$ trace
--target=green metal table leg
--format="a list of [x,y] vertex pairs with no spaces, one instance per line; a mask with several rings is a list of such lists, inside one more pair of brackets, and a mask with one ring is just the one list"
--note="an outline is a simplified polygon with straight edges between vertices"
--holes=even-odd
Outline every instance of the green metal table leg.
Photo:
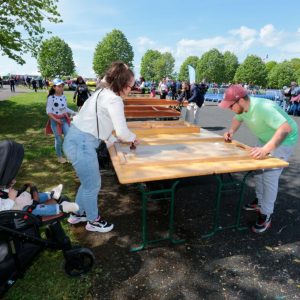
[[[244,194],[246,186],[246,181],[251,172],[247,172],[242,181],[236,180],[233,179],[229,173],[230,178],[230,182],[226,182],[222,179],[222,175],[215,175],[216,180],[218,185],[216,198],[215,205],[215,211],[214,215],[213,228],[208,234],[202,235],[202,238],[208,238],[213,236],[219,231],[227,229],[234,228],[238,230],[244,230],[248,227],[240,227],[240,220],[242,205],[244,201]],[[229,192],[234,190],[235,192],[239,191],[239,198],[238,203],[236,207],[236,211],[235,224],[224,227],[219,225],[220,219],[220,206],[222,193]]]
[[220,207],[221,197],[223,186],[223,182],[222,178],[218,175],[215,175],[215,177],[218,183],[217,190],[217,194],[215,200],[215,211],[214,216],[213,227],[212,231],[207,234],[203,235],[202,234],[202,238],[207,238],[213,236],[219,229],[220,231],[219,223]]
[[[146,186],[143,184],[138,185],[142,195],[142,242],[139,247],[131,248],[132,252],[140,251],[146,248],[149,244],[153,244],[157,243],[161,241],[168,240],[174,244],[184,243],[184,240],[177,240],[173,238],[174,230],[174,207],[175,193],[175,189],[179,182],[180,181],[175,181],[170,188],[162,189],[151,191],[146,191]],[[155,201],[164,201],[166,200],[170,201],[170,213],[169,222],[168,237],[154,240],[148,240],[148,235],[147,212],[147,203]],[[154,195],[164,195],[164,198],[157,198],[153,199],[150,197]],[[170,194],[170,197],[166,197],[166,194]]]
[[243,178],[242,182],[241,183],[241,188],[239,197],[239,201],[237,206],[236,217],[236,221],[235,225],[236,229],[240,230],[240,231],[248,229],[248,227],[244,226],[241,227],[240,224],[240,219],[242,208],[242,206],[244,202],[244,194],[246,186],[246,181],[252,172],[253,171],[250,171],[246,173],[246,174]]

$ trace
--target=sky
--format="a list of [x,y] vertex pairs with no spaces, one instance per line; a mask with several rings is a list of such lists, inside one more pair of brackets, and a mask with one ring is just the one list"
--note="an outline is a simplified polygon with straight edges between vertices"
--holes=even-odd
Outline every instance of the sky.
[[[52,31],[52,35],[44,37],[58,36],[71,46],[77,73],[87,78],[95,77],[92,65],[96,45],[110,32],[114,29],[121,30],[133,48],[134,54],[134,71],[137,78],[139,76],[141,59],[148,49],[153,49],[163,52],[171,52],[175,59],[175,71],[179,71],[180,65],[188,56],[193,55],[200,57],[205,52],[215,47],[223,53],[228,50],[236,54],[240,63],[250,54],[259,55],[265,62],[273,60],[278,62],[296,57],[300,59],[300,24],[299,20],[300,0],[211,0],[207,1],[197,0],[173,1],[153,0],[126,0],[116,0],[112,1],[94,0],[85,1],[73,0],[59,0],[58,7],[63,23],[58,24],[44,23],[46,29]],[[0,75],[13,74],[39,74],[36,60],[29,55],[25,55],[26,64],[22,66],[5,56],[0,56]]]

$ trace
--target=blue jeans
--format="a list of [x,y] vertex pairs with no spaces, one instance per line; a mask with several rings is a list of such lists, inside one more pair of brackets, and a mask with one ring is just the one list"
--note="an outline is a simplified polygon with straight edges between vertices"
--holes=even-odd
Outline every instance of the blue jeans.
[[[62,136],[58,134],[57,126],[57,122],[56,122],[52,119],[50,119],[50,125],[54,135],[55,139],[55,150],[58,157],[62,157]],[[69,125],[67,122],[66,118],[63,118],[59,120],[61,120],[63,124],[62,125],[62,131],[64,135],[65,137],[69,129]]]
[[79,206],[79,213],[83,214],[85,211],[88,221],[94,221],[99,216],[98,207],[98,196],[101,186],[101,180],[98,160],[96,150],[99,145],[99,140],[92,135],[81,131],[73,125],[71,125],[68,134],[65,138],[63,145],[63,149],[66,156],[71,162],[76,172],[81,184],[76,195],[75,201]]
[[[42,204],[49,199],[49,193],[38,193],[39,195],[39,204],[35,207],[37,208],[33,209],[32,214],[40,216],[47,216],[54,215],[58,214],[59,208],[58,209],[58,204]],[[26,208],[25,209],[26,211]]]

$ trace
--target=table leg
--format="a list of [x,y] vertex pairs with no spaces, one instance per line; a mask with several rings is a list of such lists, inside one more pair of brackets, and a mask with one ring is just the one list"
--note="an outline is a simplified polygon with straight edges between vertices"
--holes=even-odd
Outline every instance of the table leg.
[[[173,244],[185,243],[185,240],[178,240],[173,238],[174,232],[174,211],[175,193],[175,189],[179,182],[180,181],[175,181],[170,188],[164,188],[156,190],[150,191],[146,191],[146,184],[140,184],[139,187],[142,195],[141,200],[142,198],[142,242],[139,247],[131,248],[132,253],[138,251],[145,249],[148,245],[157,243],[162,241],[169,240]],[[154,240],[149,240],[148,237],[147,211],[147,203],[155,201],[170,201],[170,211],[169,220],[168,237]],[[164,196],[161,198],[150,198],[154,195]]]
[[[251,172],[251,171],[246,173],[242,180],[243,181],[233,179],[229,173],[230,181],[228,182],[224,181],[222,175],[215,175],[215,179],[217,180],[217,193],[215,203],[215,209],[213,225],[213,230],[208,233],[202,236],[202,238],[206,238],[214,236],[217,232],[223,230],[227,229],[234,228],[238,230],[244,230],[248,227],[240,227],[240,220],[242,205],[244,201],[244,194],[246,186],[246,181]],[[231,225],[223,227],[224,226],[220,226],[220,206],[223,193],[228,192],[233,192],[231,191],[239,192],[239,199],[236,208],[236,212],[235,223]]]

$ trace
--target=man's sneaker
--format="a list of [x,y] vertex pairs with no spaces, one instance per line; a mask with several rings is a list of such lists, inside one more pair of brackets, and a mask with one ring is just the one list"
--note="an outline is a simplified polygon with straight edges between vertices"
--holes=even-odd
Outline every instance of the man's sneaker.
[[243,206],[243,209],[249,211],[259,210],[260,206],[258,204],[258,200],[256,197],[254,201]]
[[50,197],[56,200],[59,200],[60,197],[62,192],[63,186],[62,184],[57,185],[59,186],[54,187],[50,193]]
[[113,229],[114,225],[109,223],[102,219],[98,217],[95,221],[92,222],[88,221],[85,228],[89,231],[105,233],[110,231]]
[[252,231],[256,233],[261,233],[265,231],[269,228],[271,227],[271,215],[268,216],[260,213],[259,212],[258,217],[256,224],[253,226],[252,227]]
[[66,213],[74,213],[79,210],[79,208],[78,204],[77,204],[73,202],[64,201],[58,206],[60,207],[60,211]]
[[86,214],[81,215],[75,214],[70,214],[70,215],[67,221],[71,224],[77,224],[81,222],[87,222]]

